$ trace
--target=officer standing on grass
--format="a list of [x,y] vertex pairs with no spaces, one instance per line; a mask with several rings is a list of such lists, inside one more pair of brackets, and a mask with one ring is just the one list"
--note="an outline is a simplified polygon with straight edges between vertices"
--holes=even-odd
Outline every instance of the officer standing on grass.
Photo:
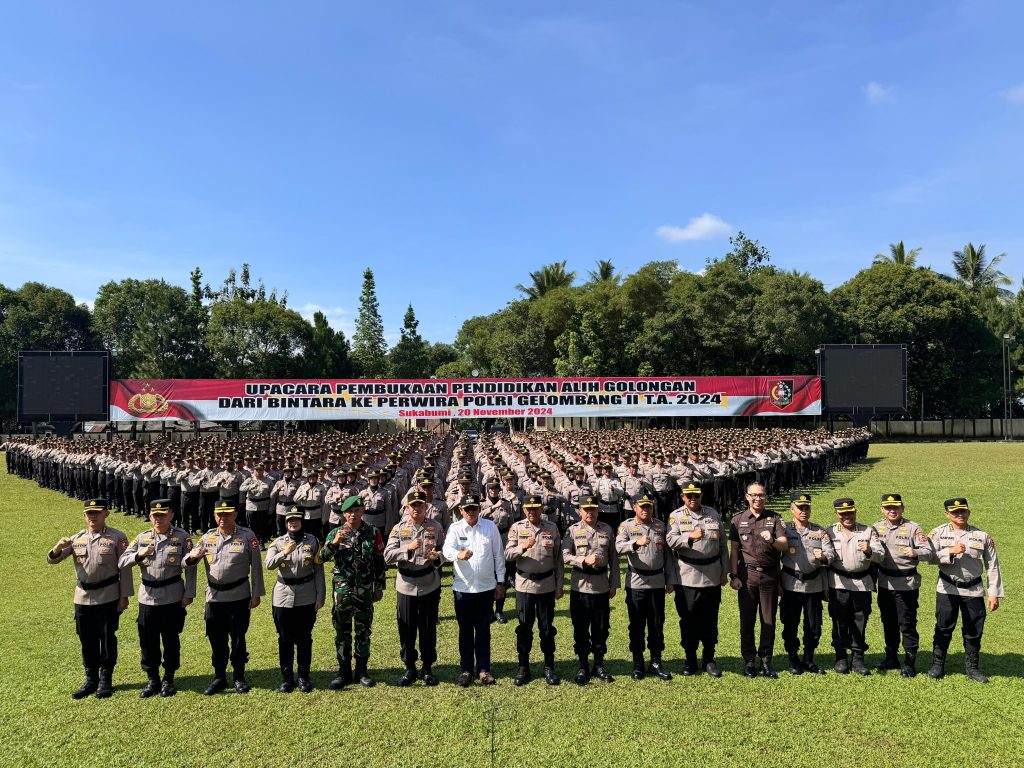
[[[877,667],[880,672],[899,669],[903,678],[916,676],[916,661],[919,644],[917,619],[921,578],[917,569],[918,562],[933,562],[934,556],[928,536],[918,524],[904,518],[904,505],[900,493],[888,493],[881,496],[882,519],[874,525],[886,556],[878,566],[877,584],[878,604],[885,640],[885,657]],[[905,655],[902,668],[898,659],[901,636]]]
[[959,617],[963,618],[962,633],[966,657],[965,665],[967,677],[975,682],[988,683],[988,678],[980,672],[979,661],[981,642],[986,616],[985,586],[982,578],[987,576],[987,609],[994,612],[998,609],[1003,592],[1001,575],[994,539],[984,531],[968,524],[971,512],[966,497],[947,499],[944,504],[948,523],[934,529],[929,536],[939,568],[939,577],[936,587],[936,624],[933,642],[933,663],[927,674],[935,680],[944,677],[946,654]]
[[84,510],[85,528],[72,536],[61,538],[47,554],[47,561],[53,565],[73,556],[77,580],[74,599],[76,629],[81,645],[85,676],[82,686],[72,694],[72,698],[81,699],[93,693],[100,699],[113,695],[112,672],[117,660],[118,651],[116,634],[120,615],[127,607],[133,588],[130,567],[120,567],[119,558],[129,545],[124,533],[105,525],[109,512],[106,499],[94,499],[86,502]]
[[[139,534],[121,557],[119,563],[121,567],[140,566],[141,582],[138,592],[139,614],[137,622],[141,655],[141,666],[148,679],[139,698],[148,698],[158,693],[165,698],[175,694],[174,675],[180,664],[180,634],[183,630],[187,606],[193,602],[196,592],[196,565],[186,566],[185,559],[191,550],[193,542],[185,530],[171,524],[173,503],[168,499],[156,499],[150,505],[151,529]],[[161,640],[163,644],[164,679],[160,678]]]

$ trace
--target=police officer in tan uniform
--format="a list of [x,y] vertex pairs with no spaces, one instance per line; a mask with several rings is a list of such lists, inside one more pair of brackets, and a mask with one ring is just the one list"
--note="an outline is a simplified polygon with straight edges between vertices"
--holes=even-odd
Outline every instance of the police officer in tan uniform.
[[635,680],[643,680],[645,639],[652,660],[647,672],[663,680],[671,680],[671,674],[661,665],[664,643],[665,595],[675,588],[667,582],[670,565],[666,550],[666,531],[664,523],[653,517],[656,502],[653,495],[645,494],[635,502],[634,516],[619,525],[615,543],[617,553],[627,555],[626,600],[628,619],[629,643],[633,661],[631,677]]
[[298,689],[306,694],[313,690],[310,674],[312,651],[312,631],[318,614],[325,602],[325,580],[319,541],[315,536],[303,531],[303,511],[294,506],[285,515],[287,533],[273,540],[267,550],[266,568],[278,572],[272,595],[272,613],[278,636],[279,663],[282,679],[278,692],[291,693],[295,687],[295,673],[293,669],[293,659],[297,660]]
[[[119,562],[120,567],[140,566],[141,582],[138,592],[139,614],[137,619],[142,668],[149,678],[139,697],[147,698],[157,694],[166,697],[175,695],[174,676],[180,665],[180,634],[183,630],[187,607],[194,599],[196,592],[196,567],[183,564],[192,547],[192,541],[185,529],[171,525],[172,502],[168,499],[156,499],[150,505],[151,529],[140,533],[122,555]],[[163,644],[164,679],[160,678],[161,640]]]
[[193,565],[204,558],[207,578],[205,620],[207,636],[211,645],[214,679],[204,691],[204,695],[213,695],[227,688],[226,670],[229,659],[233,668],[234,687],[238,693],[247,693],[250,689],[245,677],[245,667],[248,660],[246,637],[252,610],[256,608],[265,592],[259,540],[251,530],[237,525],[235,508],[226,501],[219,501],[213,512],[218,525],[202,536],[186,559],[186,565]]
[[554,610],[556,601],[563,595],[563,567],[561,542],[557,526],[553,522],[542,520],[543,498],[539,495],[531,495],[524,505],[526,519],[514,523],[510,528],[504,554],[506,562],[515,568],[516,605],[519,622],[516,631],[516,642],[519,665],[514,681],[517,686],[525,685],[531,678],[529,654],[533,643],[533,627],[536,620],[544,662],[544,678],[549,686],[561,683],[554,670],[555,644]]
[[[620,568],[618,554],[615,549],[615,533],[608,524],[598,521],[599,502],[594,496],[584,496],[579,503],[580,521],[571,525],[561,544],[564,563],[572,567],[570,586],[570,613],[574,637],[574,650],[579,660],[579,669],[574,682],[584,686],[593,676],[605,682],[612,682],[614,678],[605,670],[604,663],[610,626],[610,602],[620,585]],[[588,663],[593,654],[593,669]]]
[[966,498],[958,497],[943,502],[948,522],[932,530],[930,538],[939,568],[939,577],[936,587],[936,624],[933,642],[933,663],[927,674],[935,680],[944,677],[946,654],[959,618],[963,620],[962,633],[965,651],[966,676],[975,682],[986,683],[989,679],[980,672],[980,650],[986,615],[985,585],[983,580],[987,577],[987,607],[990,612],[998,610],[1003,592],[1001,574],[994,539],[984,531],[968,523],[971,512]]
[[670,514],[666,542],[675,555],[676,561],[670,575],[670,582],[677,585],[674,593],[675,605],[679,618],[680,636],[685,658],[682,674],[687,677],[697,674],[697,648],[703,643],[702,666],[709,675],[718,679],[722,675],[715,661],[715,652],[718,640],[718,624],[722,587],[727,583],[730,564],[727,540],[718,511],[702,504],[702,488],[700,484],[690,481],[682,486],[683,506]]
[[[878,606],[885,639],[885,657],[876,668],[882,672],[899,669],[903,678],[916,676],[916,661],[919,644],[917,619],[921,578],[917,568],[919,562],[933,562],[934,556],[928,536],[918,524],[904,518],[904,504],[900,493],[888,493],[881,496],[882,519],[874,525],[885,554],[884,559],[877,567]],[[897,658],[901,637],[905,654],[902,668]]]
[[[837,555],[829,566],[829,615],[832,620],[832,641],[836,654],[835,671],[841,674],[851,672],[866,676],[871,672],[864,664],[864,654],[868,647],[865,635],[867,622],[871,612],[872,596],[874,581],[872,564],[881,563],[885,556],[876,529],[856,522],[856,506],[852,498],[838,498],[833,504],[838,522],[827,530]],[[851,652],[852,660],[847,659],[847,651]]]
[[[780,616],[784,646],[789,658],[789,672],[797,676],[806,671],[815,674],[825,673],[813,660],[820,640],[822,629],[823,600],[827,589],[827,565],[835,559],[835,550],[825,528],[810,521],[812,504],[810,494],[797,492],[790,495],[792,520],[785,525],[787,546],[782,555]],[[801,617],[803,633],[803,655],[800,654]]]
[[282,478],[276,481],[272,489],[270,499],[272,507],[275,509],[276,529],[278,536],[283,536],[286,531],[286,516],[294,505],[294,497],[302,483],[295,477],[293,467],[287,463],[282,470]]
[[239,487],[240,494],[244,494],[245,498],[246,517],[250,527],[259,538],[263,546],[273,537],[273,530],[270,518],[271,494],[275,485],[272,478],[265,473],[266,466],[261,462],[256,464],[252,475],[244,480]]
[[72,694],[72,698],[81,699],[93,693],[100,699],[113,695],[112,672],[117,660],[117,632],[120,614],[126,610],[133,588],[130,568],[119,566],[120,555],[128,548],[128,540],[124,533],[105,525],[110,510],[105,499],[93,499],[86,502],[84,510],[85,527],[73,536],[61,538],[47,554],[47,563],[56,564],[73,556],[77,582],[74,597],[76,631],[80,640],[85,676],[82,686]]
[[[412,685],[419,675],[416,665],[418,658],[422,660],[422,679],[427,686],[435,686],[438,682],[432,671],[433,666],[437,659],[437,622],[441,589],[439,565],[444,541],[444,532],[440,522],[426,518],[427,496],[419,489],[409,495],[405,515],[391,531],[384,553],[384,563],[397,566],[396,587],[397,616],[401,658],[407,670],[398,681],[398,685],[404,687]],[[416,648],[417,636],[419,640],[419,655]]]
[[[495,523],[502,538],[503,546],[507,546],[509,530],[516,520],[511,501],[501,495],[501,484],[496,480],[486,483],[487,494],[480,507],[480,518],[488,519]],[[504,624],[508,622],[504,614],[505,595],[495,599],[494,614],[494,619],[497,623]],[[511,568],[506,574],[506,592],[512,585],[512,577]]]

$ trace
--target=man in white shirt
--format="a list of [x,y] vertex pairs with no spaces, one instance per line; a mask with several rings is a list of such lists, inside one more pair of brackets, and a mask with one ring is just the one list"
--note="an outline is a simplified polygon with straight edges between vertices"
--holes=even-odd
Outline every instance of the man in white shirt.
[[491,520],[480,518],[480,498],[474,494],[466,494],[459,502],[463,518],[449,527],[442,552],[444,558],[453,563],[453,586],[456,617],[459,625],[460,675],[456,684],[465,688],[471,684],[475,670],[484,685],[494,684],[495,680],[490,671],[490,625],[493,614],[493,600],[504,596],[505,563],[502,539],[497,527]]

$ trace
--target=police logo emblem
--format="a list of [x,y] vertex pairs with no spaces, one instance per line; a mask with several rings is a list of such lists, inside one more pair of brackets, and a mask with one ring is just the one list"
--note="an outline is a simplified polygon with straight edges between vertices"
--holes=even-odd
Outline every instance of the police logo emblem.
[[793,402],[794,382],[792,379],[785,379],[779,380],[769,389],[769,399],[772,405],[779,408],[786,408]]

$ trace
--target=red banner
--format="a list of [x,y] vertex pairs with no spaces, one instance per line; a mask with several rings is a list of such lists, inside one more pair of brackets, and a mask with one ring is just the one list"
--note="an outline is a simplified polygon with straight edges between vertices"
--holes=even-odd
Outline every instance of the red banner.
[[632,377],[416,380],[114,380],[111,385],[110,419],[114,421],[161,420],[251,421],[260,420],[422,419],[622,416],[629,417],[684,416],[816,415],[821,413],[821,379],[815,376],[745,377]]

